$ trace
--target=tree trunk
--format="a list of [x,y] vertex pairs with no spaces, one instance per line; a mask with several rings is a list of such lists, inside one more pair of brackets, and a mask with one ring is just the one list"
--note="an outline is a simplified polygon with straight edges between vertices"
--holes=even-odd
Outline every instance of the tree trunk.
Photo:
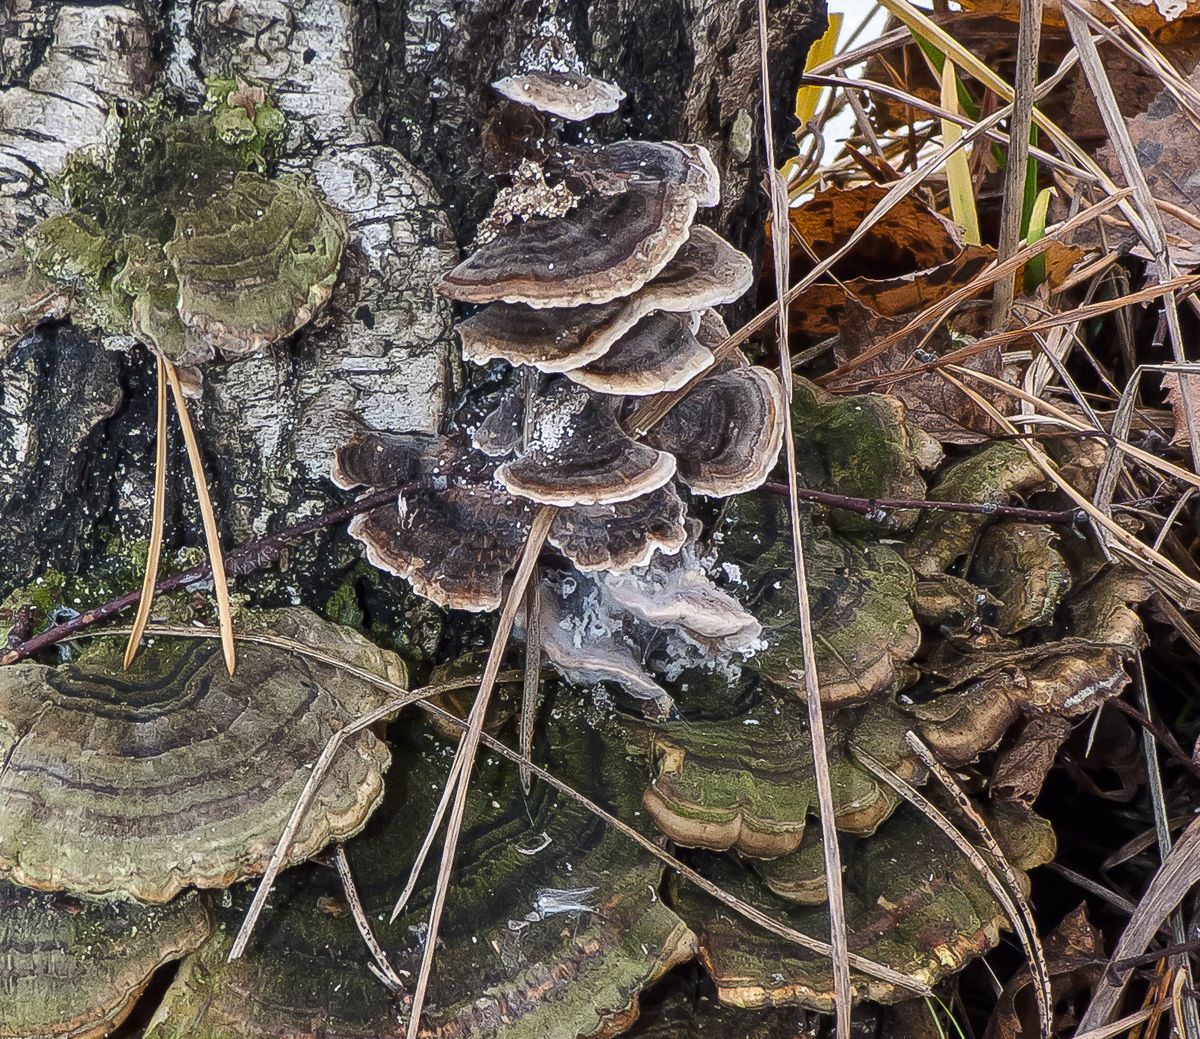
[[[568,35],[591,70],[619,83],[629,95],[619,112],[587,124],[601,142],[627,136],[695,141],[709,146],[723,178],[723,201],[706,219],[756,258],[762,254],[765,213],[755,0],[298,0],[168,0],[155,4],[73,6],[39,0],[2,0],[0,38],[0,252],[11,250],[28,227],[60,206],[49,190],[71,150],[103,147],[109,112],[156,89],[188,105],[202,98],[204,76],[235,73],[266,82],[290,122],[285,166],[309,177],[345,215],[349,230],[343,276],[322,320],[267,355],[206,368],[202,400],[193,404],[226,546],[328,507],[340,497],[327,478],[333,449],[359,425],[396,431],[434,431],[462,382],[449,307],[430,288],[469,239],[495,191],[481,165],[481,127],[500,101],[488,84],[518,67],[524,51],[551,20]],[[146,537],[153,472],[153,363],[140,345],[58,324],[27,335],[0,360],[0,595],[48,569],[84,571],[109,550],[111,539]],[[813,0],[775,0],[769,6],[775,122],[781,136],[795,125],[788,117],[807,47],[824,20]],[[355,556],[346,538],[305,545],[280,588],[306,602]],[[167,543],[201,543],[181,442],[172,433]],[[729,317],[747,317],[749,302]]]

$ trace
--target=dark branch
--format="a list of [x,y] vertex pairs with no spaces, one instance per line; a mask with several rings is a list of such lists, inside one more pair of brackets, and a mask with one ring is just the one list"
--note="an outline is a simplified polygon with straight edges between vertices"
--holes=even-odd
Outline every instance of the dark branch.
[[[894,511],[913,510],[940,511],[981,514],[995,517],[1051,524],[1077,524],[1086,521],[1086,516],[1081,509],[1046,510],[987,503],[953,502],[909,499],[861,498],[798,487],[797,495],[800,499],[868,516]],[[765,492],[787,497],[787,484],[768,482],[761,487]]]
[[[394,500],[401,494],[423,485],[421,480],[367,494],[350,504],[294,524],[278,532],[241,545],[225,554],[226,571],[231,575],[244,576],[275,562],[286,546],[299,538],[324,528],[337,525],[357,515]],[[106,620],[137,604],[142,596],[139,588],[86,611],[69,621],[53,626],[33,637],[26,638],[0,654],[0,666],[18,662],[86,628]],[[206,563],[159,581],[154,594],[163,595],[203,580],[211,575],[211,566]]]

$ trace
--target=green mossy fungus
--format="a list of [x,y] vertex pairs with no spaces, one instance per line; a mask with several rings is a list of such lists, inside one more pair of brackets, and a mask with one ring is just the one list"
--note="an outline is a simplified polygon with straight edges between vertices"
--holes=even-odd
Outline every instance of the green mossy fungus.
[[199,113],[180,116],[161,95],[154,95],[114,117],[113,148],[101,159],[89,151],[74,154],[54,188],[68,210],[36,225],[22,243],[27,264],[35,273],[74,290],[71,311],[75,319],[111,335],[132,335],[177,365],[198,365],[219,352],[233,356],[257,352],[311,321],[333,291],[345,241],[344,222],[311,187],[293,175],[272,176],[272,160],[283,138],[286,120],[260,87],[240,80],[209,79],[207,99]]

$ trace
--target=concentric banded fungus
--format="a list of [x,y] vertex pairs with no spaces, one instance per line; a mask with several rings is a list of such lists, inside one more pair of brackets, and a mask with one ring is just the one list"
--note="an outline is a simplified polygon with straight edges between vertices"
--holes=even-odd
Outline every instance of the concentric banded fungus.
[[624,502],[592,506],[579,506],[561,511],[556,515],[548,536],[548,541],[584,572],[611,570],[621,571],[648,564],[656,551],[669,555],[678,552],[687,540],[685,505],[672,485],[668,484],[652,492]]
[[[651,735],[656,762],[656,777],[642,799],[657,827],[680,845],[724,851],[733,848],[751,857],[774,858],[797,850],[818,804],[804,706],[789,693],[769,690],[758,697],[751,692],[714,718],[673,723],[656,728]],[[894,810],[896,794],[853,760],[853,750],[859,747],[911,782],[923,777],[923,769],[903,741],[908,718],[885,701],[863,708],[840,712],[829,719],[830,770],[838,829],[869,835]],[[686,711],[694,711],[707,683],[689,680],[680,702]]]
[[[111,639],[89,650],[76,662],[53,668],[27,662],[0,669],[0,748],[7,760],[0,776],[0,872],[28,887],[96,895],[125,894],[146,902],[167,902],[187,886],[222,887],[263,870],[308,775],[307,769],[334,730],[381,702],[374,686],[341,670],[280,649],[252,643],[243,646],[235,678],[227,673],[219,646],[201,639],[162,640],[145,650],[127,672]],[[381,797],[389,753],[368,731],[356,736],[319,792],[294,839],[287,861],[301,862],[327,844],[355,834]],[[261,621],[272,633],[313,644],[393,680],[404,678],[400,659],[302,609],[263,614]]]
[[441,279],[437,290],[444,295],[464,302],[486,303],[498,300],[540,307],[558,307],[605,303],[636,291],[662,270],[687,238],[698,205],[695,195],[670,183],[632,189],[620,195],[595,195],[582,200],[576,207],[559,216],[534,215],[523,221],[511,221],[498,229],[497,234]]
[[578,71],[531,70],[500,79],[492,84],[493,88],[508,99],[571,121],[584,121],[596,115],[615,111],[626,95],[620,87]]
[[421,480],[423,485],[399,494],[396,505],[384,505],[353,518],[348,532],[364,544],[371,564],[407,579],[417,593],[444,607],[475,611],[495,610],[501,602],[504,577],[516,562],[528,532],[532,509],[526,502],[516,501],[496,480],[493,460],[469,447],[464,436],[453,436],[437,439],[360,433],[336,453],[333,481],[345,489],[364,486],[372,490]]
[[588,148],[567,148],[550,156],[549,170],[563,176],[571,187],[577,190],[614,195],[636,188],[668,184],[685,190],[694,197],[700,207],[715,207],[720,201],[719,174],[706,148],[701,145],[668,141],[658,142],[626,139],[605,145]]
[[59,894],[38,893],[0,880],[0,961],[4,966],[0,982],[0,1038],[5,1039],[98,1039],[109,1034],[124,1020],[157,969],[196,950],[210,936],[211,922],[201,895],[191,891],[168,906],[154,907],[125,902],[97,903]]
[[[886,545],[846,537],[806,536],[807,578],[822,701],[833,706],[865,701],[896,689],[901,683],[904,667],[916,654],[922,637],[911,606],[916,593],[912,571],[896,552]],[[749,495],[732,503],[723,526],[723,554],[746,588],[745,602],[762,624],[766,647],[747,664],[776,683],[803,691],[803,661],[799,640],[786,507],[783,499]]]
[[[973,865],[931,821],[906,804],[868,840],[843,838],[845,908],[850,950],[932,985],[996,945],[1007,918]],[[691,885],[679,884],[676,893],[677,908],[699,934],[702,959],[724,1003],[742,1007],[801,1005],[829,1013],[833,1007],[833,984],[828,958],[797,952],[795,947],[738,919]],[[828,935],[828,915],[824,907],[803,908],[782,899],[764,895],[750,871],[727,859],[707,855],[699,865],[704,873],[728,891],[748,900],[803,932],[819,936]],[[1036,816],[1007,811],[1003,821],[995,820],[995,833],[1012,865],[1021,871],[1052,859],[1055,844],[1048,824]],[[911,995],[882,982],[854,974],[852,981],[855,998],[891,1003]]]
[[[530,794],[524,796],[515,766],[484,755],[468,796],[464,829],[441,928],[438,965],[430,985],[430,1011],[420,1035],[442,1039],[617,1035],[636,1017],[638,993],[676,964],[695,956],[695,938],[656,894],[663,867],[568,798],[535,781]],[[247,896],[238,895],[232,908],[217,912],[223,927],[209,945],[184,963],[148,1033],[150,1039],[257,1039],[265,1035],[325,1036],[329,1039],[394,1039],[405,1034],[404,1006],[367,970],[367,954],[332,870],[304,867],[281,876],[268,926],[258,928],[244,958],[227,962],[231,933],[240,923]],[[429,818],[444,784],[449,752],[425,730],[409,728],[409,746],[397,746],[397,769],[407,768],[407,784],[390,784],[389,798],[364,835],[346,848],[365,913],[393,968],[415,973],[421,956],[422,934],[411,922],[427,913],[434,882],[430,876],[416,889],[406,916],[390,925],[387,918],[423,832],[412,820]],[[551,711],[545,749],[548,769],[637,826],[637,804],[645,763],[627,757],[628,732],[604,716],[583,715],[569,699]]]
[[713,353],[698,342],[689,323],[670,313],[654,313],[643,319],[615,343],[603,356],[587,365],[567,372],[568,379],[597,392],[634,396],[673,391],[684,386],[715,363]]
[[510,492],[548,505],[595,505],[626,501],[663,487],[675,473],[675,458],[631,439],[621,429],[615,417],[606,410],[600,401],[584,389],[562,381],[551,384],[535,402],[533,424],[526,451],[517,459],[503,463],[496,471],[496,476]]
[[1022,716],[1047,714],[1080,717],[1123,690],[1130,680],[1124,667],[1145,640],[1141,621],[1129,604],[1143,600],[1149,592],[1144,579],[1119,570],[1106,572],[1073,592],[1064,603],[1069,634],[1027,642],[1004,638],[988,646],[960,649],[951,641],[940,644],[922,665],[937,693],[922,695],[909,709],[919,721],[921,735],[949,765],[969,761],[997,744],[1009,727]]
[[604,355],[616,341],[644,317],[657,310],[683,313],[732,302],[746,292],[753,280],[750,259],[704,225],[694,225],[686,242],[659,274],[633,295],[604,304],[569,307],[534,308],[524,304],[493,303],[459,325],[464,358],[480,365],[498,357],[512,364],[530,364],[549,374],[578,368]]
[[731,367],[702,379],[647,435],[646,442],[677,457],[679,479],[697,493],[723,497],[755,489],[764,482],[777,461],[782,442],[785,405],[779,380],[772,372],[758,366]]
[[257,174],[239,173],[231,189],[198,209],[179,214],[175,236],[163,247],[178,280],[178,314],[186,326],[200,331],[215,348],[234,356],[258,351],[305,325],[329,298],[338,272],[344,238],[342,222],[315,193],[296,179],[283,177],[271,182]]

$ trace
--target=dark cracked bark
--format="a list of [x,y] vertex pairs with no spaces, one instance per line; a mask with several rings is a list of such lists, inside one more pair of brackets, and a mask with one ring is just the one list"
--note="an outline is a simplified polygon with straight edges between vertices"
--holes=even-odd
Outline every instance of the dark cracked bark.
[[[205,75],[239,73],[268,82],[290,122],[286,166],[309,177],[346,216],[349,234],[343,277],[322,322],[262,357],[209,367],[196,415],[226,545],[252,537],[342,498],[326,478],[333,446],[359,424],[395,430],[435,430],[458,381],[450,308],[429,289],[470,238],[495,189],[481,167],[480,131],[499,100],[488,84],[518,67],[524,50],[552,18],[593,70],[620,83],[629,96],[619,112],[590,123],[587,132],[602,142],[626,136],[698,141],[710,147],[723,178],[723,201],[707,219],[740,247],[761,257],[765,213],[755,0],[422,0],[352,3],[347,0],[170,0],[157,4],[69,5],[38,0],[2,0],[0,22],[0,253],[11,249],[25,229],[60,206],[48,189],[73,148],[101,146],[109,109],[155,89],[194,105]],[[0,596],[48,568],[85,571],[105,549],[107,535],[146,536],[153,460],[151,359],[139,345],[59,326],[32,333],[0,358]],[[769,4],[777,127],[783,135],[808,44],[824,22],[813,0],[777,0]],[[304,598],[355,554],[344,538],[336,551],[308,549],[293,556],[288,593]],[[200,543],[182,451],[173,441],[168,536],[177,543]]]

